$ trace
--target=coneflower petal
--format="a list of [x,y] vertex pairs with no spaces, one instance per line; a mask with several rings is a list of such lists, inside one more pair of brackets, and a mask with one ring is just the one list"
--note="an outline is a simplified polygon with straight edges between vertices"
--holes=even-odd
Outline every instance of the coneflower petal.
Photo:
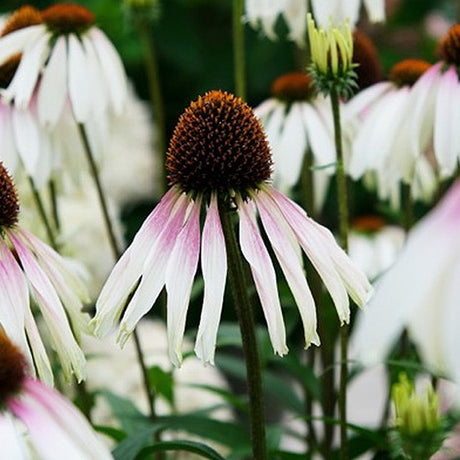
[[167,297],[167,323],[168,345],[170,359],[174,366],[180,367],[182,360],[182,354],[181,350],[185,328],[187,310],[189,304],[191,291],[198,264],[200,249],[200,218],[201,200],[197,199],[194,203],[189,217],[186,223],[178,235],[171,254],[169,258],[165,276]]
[[0,443],[2,446],[2,454],[5,459],[28,460],[27,449],[23,440],[15,426],[12,418],[10,414],[6,413],[0,415]]
[[78,123],[83,123],[87,121],[90,113],[90,109],[92,105],[91,96],[91,86],[88,77],[88,64],[85,52],[82,45],[79,40],[74,34],[70,34],[67,39],[68,45],[68,75],[69,95],[71,102],[73,113],[75,118]]
[[267,323],[269,333],[272,344],[276,353],[282,356],[288,352],[284,322],[280,304],[275,271],[269,254],[266,248],[257,226],[253,204],[252,202],[246,203],[240,199],[237,203],[240,217],[239,238],[242,252],[250,267]]
[[10,230],[7,233],[17,253],[24,271],[31,285],[38,304],[48,327],[50,335],[63,367],[64,374],[69,381],[71,378],[72,368],[79,382],[85,377],[85,358],[83,353],[76,342],[72,332],[63,307],[55,290],[50,281],[45,274],[18,234]]
[[14,99],[16,107],[22,109],[26,109],[29,104],[39,76],[42,67],[48,54],[50,35],[46,34],[38,39],[31,47],[21,60],[18,68],[13,79],[4,94],[7,99]]
[[186,195],[182,195],[178,201],[172,215],[155,241],[145,261],[143,269],[141,281],[133,297],[127,307],[121,322],[117,341],[118,340],[122,346],[124,345],[136,326],[139,320],[150,310],[161,291],[165,283],[166,267],[178,235],[183,225],[189,201]]
[[67,96],[67,46],[65,37],[60,37],[57,39],[48,63],[43,71],[43,75],[38,93],[38,112],[41,123],[55,126],[64,108]]
[[0,65],[4,63],[15,55],[22,53],[29,43],[36,43],[37,39],[45,33],[45,29],[43,25],[39,24],[40,25],[35,25],[25,28],[17,30],[4,36],[0,41]]
[[227,272],[227,256],[225,242],[218,209],[217,196],[213,195],[209,206],[207,210],[202,239],[201,258],[202,273],[204,281],[204,299],[195,347],[195,352],[199,359],[206,363],[214,364],[214,358],[217,334],[222,311]]
[[91,323],[95,328],[94,333],[99,336],[104,336],[113,329],[120,316],[126,300],[129,294],[142,274],[144,263],[156,239],[161,233],[167,223],[174,206],[180,196],[176,189],[172,188],[165,195],[161,201],[147,218],[136,235],[132,243],[119,260],[112,271],[103,287],[100,295],[96,303],[97,314]]
[[434,133],[434,146],[435,154],[439,163],[442,175],[448,176],[453,172],[458,161],[459,137],[458,126],[460,122],[460,115],[458,109],[457,97],[453,96],[457,94],[458,78],[456,67],[451,66],[440,79],[436,105]]
[[284,195],[272,187],[265,187],[264,193],[271,197],[280,210],[297,237],[299,242],[326,286],[334,302],[340,320],[343,324],[349,321],[350,312],[348,296],[341,277],[337,271],[335,265],[323,243],[321,237],[318,233],[317,229],[312,225],[311,220],[301,208]]
[[317,325],[315,303],[307,282],[298,253],[292,244],[292,240],[295,240],[295,236],[283,217],[280,211],[269,202],[267,207],[266,202],[271,200],[262,193],[259,193],[255,198],[263,225],[278,260],[297,304],[303,322],[305,337],[305,343],[307,348],[311,343],[320,346],[320,340],[316,330]]

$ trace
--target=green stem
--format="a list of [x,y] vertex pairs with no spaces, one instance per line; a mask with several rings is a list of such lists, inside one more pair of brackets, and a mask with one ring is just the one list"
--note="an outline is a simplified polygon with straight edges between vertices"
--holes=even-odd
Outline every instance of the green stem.
[[261,368],[257,342],[253,308],[248,295],[247,286],[243,263],[233,226],[231,211],[222,208],[226,205],[220,203],[220,216],[227,249],[228,267],[234,301],[240,326],[246,364],[250,411],[251,435],[253,451],[253,458],[259,460],[267,460],[267,453],[264,414],[264,407]]
[[50,220],[48,218],[43,201],[40,194],[35,185],[34,181],[32,177],[28,176],[28,180],[32,191],[33,197],[37,207],[40,217],[45,228],[48,239],[53,249],[57,250],[58,246],[56,240],[51,224]]
[[[103,217],[106,227],[112,252],[115,260],[119,259],[122,253],[115,236],[113,224],[109,214],[106,196],[103,190],[97,165],[95,161],[84,125],[80,123],[78,126],[91,174],[95,184],[102,212]],[[134,339],[135,347],[139,364],[142,372],[146,397],[147,397],[150,411],[150,416],[152,420],[156,419],[154,399],[154,392],[151,386],[145,361],[139,339],[136,329],[133,333]]]
[[138,24],[138,30],[144,45],[145,55],[145,62],[149,84],[149,88],[153,114],[155,122],[157,128],[156,133],[156,153],[158,156],[158,164],[162,165],[160,182],[163,193],[167,189],[167,176],[165,166],[164,168],[167,145],[166,120],[163,97],[161,86],[158,62],[157,54],[149,23],[145,20],[140,20]]
[[[334,124],[335,142],[337,157],[337,186],[339,213],[339,217],[340,239],[342,248],[348,253],[348,209],[347,182],[344,167],[340,110],[339,96],[337,90],[333,89],[330,94],[333,114]],[[340,352],[341,356],[340,365],[340,378],[338,403],[340,423],[340,458],[344,460],[348,459],[347,417],[347,401],[348,359],[348,339],[349,325],[343,325],[340,330]]]
[[242,20],[244,13],[244,0],[233,0],[233,39],[234,61],[235,85],[235,94],[244,100],[246,99],[246,75],[245,40],[245,36],[244,25]]
[[60,228],[60,219],[58,209],[57,197],[57,193],[55,181],[52,178],[49,182],[49,190],[51,202],[52,210],[52,214],[55,227],[55,228],[59,234]]

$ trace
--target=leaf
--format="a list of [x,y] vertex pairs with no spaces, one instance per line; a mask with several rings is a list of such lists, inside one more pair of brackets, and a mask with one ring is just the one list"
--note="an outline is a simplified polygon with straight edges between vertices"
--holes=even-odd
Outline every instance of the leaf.
[[128,435],[136,433],[141,429],[145,428],[151,424],[151,422],[148,417],[141,412],[132,402],[126,399],[108,391],[102,391],[98,393],[104,397],[109,405],[113,415],[120,422],[122,430],[126,432]]
[[116,447],[112,453],[115,460],[134,460],[138,454],[144,447],[152,442],[154,434],[162,428],[162,425],[155,423],[141,429],[129,436]]
[[233,407],[243,412],[248,413],[248,405],[246,401],[232,393],[228,391],[221,388],[209,385],[197,384],[188,384],[187,386],[189,387],[202,389],[208,391],[212,393],[220,396]]
[[98,432],[104,434],[112,439],[118,443],[126,439],[127,435],[124,431],[112,427],[106,426],[100,426],[94,425],[93,428]]
[[183,451],[193,453],[205,458],[213,460],[225,460],[220,454],[210,447],[202,443],[184,440],[177,440],[175,441],[160,442],[150,446],[146,447],[139,453],[138,458],[140,460],[147,458],[148,455],[155,452],[174,451]]
[[172,372],[164,371],[161,367],[157,366],[152,366],[148,370],[149,379],[154,388],[155,393],[163,396],[168,402],[174,408],[174,381],[173,377]]

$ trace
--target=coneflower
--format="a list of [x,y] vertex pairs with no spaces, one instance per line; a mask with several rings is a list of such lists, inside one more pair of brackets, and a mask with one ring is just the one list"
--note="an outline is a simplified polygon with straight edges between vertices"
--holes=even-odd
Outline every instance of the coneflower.
[[[365,276],[352,263],[336,243],[331,233],[308,217],[305,211],[270,185],[271,165],[270,150],[260,123],[250,108],[241,99],[222,91],[211,91],[191,104],[180,118],[169,147],[166,164],[171,187],[146,221],[106,282],[96,306],[97,312],[93,321],[97,335],[104,335],[119,324],[118,340],[122,343],[126,341],[138,322],[150,309],[164,285],[168,296],[167,311],[170,360],[177,366],[182,362],[181,347],[192,286],[201,252],[201,265],[204,281],[204,301],[195,350],[198,356],[205,362],[213,361],[227,275],[227,247],[222,226],[222,215],[230,208],[236,209],[239,217],[239,245],[251,271],[265,316],[274,352],[280,355],[287,353],[286,337],[274,266],[261,234],[257,220],[257,213],[296,301],[304,325],[306,346],[319,343],[316,327],[315,305],[304,274],[300,253],[301,246],[321,277],[332,297],[342,324],[349,321],[349,293],[359,306],[366,301],[371,288]],[[200,217],[203,207],[205,211],[204,228],[200,229]],[[127,297],[134,289],[134,293],[126,306]]]
[[77,458],[83,460],[103,460],[112,458],[110,452],[99,440],[87,421],[77,409],[57,392],[31,377],[26,358],[17,346],[7,337],[5,333],[0,331],[0,437],[2,441],[2,458],[10,459],[36,458],[42,460],[52,460],[60,458]]

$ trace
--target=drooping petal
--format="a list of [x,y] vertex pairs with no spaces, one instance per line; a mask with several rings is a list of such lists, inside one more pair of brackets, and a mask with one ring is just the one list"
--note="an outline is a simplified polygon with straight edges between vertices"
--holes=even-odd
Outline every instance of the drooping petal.
[[226,251],[225,240],[222,229],[217,200],[217,196],[213,195],[209,206],[207,210],[203,232],[201,254],[201,265],[204,282],[204,299],[195,347],[195,352],[199,359],[206,363],[214,364],[214,358],[217,334],[219,324],[221,316],[227,273],[227,255]]
[[67,49],[66,38],[62,36],[57,38],[50,58],[44,70],[38,94],[38,111],[40,122],[45,125],[55,126],[64,108],[67,96]]
[[31,44],[36,43],[40,36],[44,35],[46,32],[46,27],[40,24],[17,30],[0,38],[0,66],[17,54],[22,54],[24,50]]
[[254,112],[259,119],[263,122],[269,117],[271,113],[277,105],[278,103],[276,99],[274,98],[270,98],[263,102],[257,107],[254,110]]
[[265,187],[263,191],[273,201],[273,205],[278,207],[281,212],[296,236],[300,244],[323,281],[327,288],[334,302],[339,318],[342,323],[347,323],[349,320],[350,312],[348,295],[341,277],[335,265],[316,228],[312,225],[313,221],[307,217],[306,213],[297,205],[284,195],[272,187]]
[[26,425],[34,447],[43,459],[50,460],[56,460],[64,458],[74,460],[86,459],[91,460],[108,459],[112,458],[107,447],[98,439],[88,423],[81,413],[58,393],[37,381],[30,379],[24,384],[24,394],[21,400],[17,399],[13,400],[9,403],[10,410]]
[[185,328],[187,310],[189,304],[191,291],[198,263],[200,248],[200,218],[201,200],[197,199],[194,203],[189,217],[186,223],[178,235],[173,249],[169,258],[165,276],[165,280],[167,296],[167,323],[168,345],[169,357],[174,366],[180,367],[182,360],[182,345]]
[[66,378],[70,381],[72,369],[79,382],[85,377],[85,358],[83,353],[76,342],[72,332],[63,307],[56,292],[51,283],[35,259],[33,255],[22,240],[20,235],[9,229],[7,233],[17,253],[24,271],[32,287],[33,292],[49,330],[52,341],[60,360]]
[[269,199],[263,193],[259,193],[255,198],[261,219],[265,230],[291,290],[295,299],[300,312],[304,328],[306,348],[312,343],[319,346],[320,342],[316,329],[317,322],[316,317],[315,303],[307,282],[298,253],[293,246],[293,240],[298,244],[295,240],[295,236],[284,219],[280,211],[273,206],[265,205]]
[[26,449],[23,438],[21,435],[19,427],[15,427],[14,422],[10,414],[6,413],[0,415],[0,444],[2,447],[2,455],[5,459],[18,460],[28,460]]
[[96,303],[96,315],[91,323],[94,327],[94,333],[99,336],[105,336],[113,329],[121,314],[126,300],[129,294],[142,274],[144,263],[155,241],[166,225],[172,210],[180,195],[176,188],[171,188],[165,195],[158,205],[147,218],[136,235],[131,245],[125,252],[115,266],[103,287],[100,295]]
[[269,335],[275,352],[281,356],[285,355],[288,351],[286,343],[286,336],[284,322],[280,304],[275,271],[269,254],[266,248],[257,226],[254,207],[252,202],[246,203],[240,199],[237,204],[240,218],[239,235],[240,244],[243,255],[249,264],[267,323]]
[[73,113],[75,118],[78,123],[82,123],[87,122],[90,114],[92,102],[91,97],[91,83],[88,77],[88,73],[87,60],[83,46],[74,34],[68,35],[68,77],[69,95],[71,102]]
[[302,1],[294,0],[286,0],[283,15],[289,30],[289,39],[294,41],[301,46],[305,43],[307,28],[307,22],[305,19],[307,15],[307,3]]
[[381,22],[385,20],[385,0],[363,0],[366,7],[369,18],[371,22]]
[[118,340],[122,346],[124,345],[134,329],[138,321],[150,310],[161,291],[165,283],[166,269],[168,261],[179,233],[183,225],[189,201],[187,196],[184,194],[179,197],[170,219],[165,224],[163,229],[158,235],[153,244],[145,261],[142,273],[142,277],[138,287],[133,297],[129,303],[123,316],[119,329]]
[[35,43],[30,44],[30,48],[26,49],[13,78],[10,84],[3,94],[6,99],[10,100],[14,99],[15,104],[17,108],[24,109],[28,107],[43,65],[49,53],[49,45],[50,35],[47,33],[39,38]]

